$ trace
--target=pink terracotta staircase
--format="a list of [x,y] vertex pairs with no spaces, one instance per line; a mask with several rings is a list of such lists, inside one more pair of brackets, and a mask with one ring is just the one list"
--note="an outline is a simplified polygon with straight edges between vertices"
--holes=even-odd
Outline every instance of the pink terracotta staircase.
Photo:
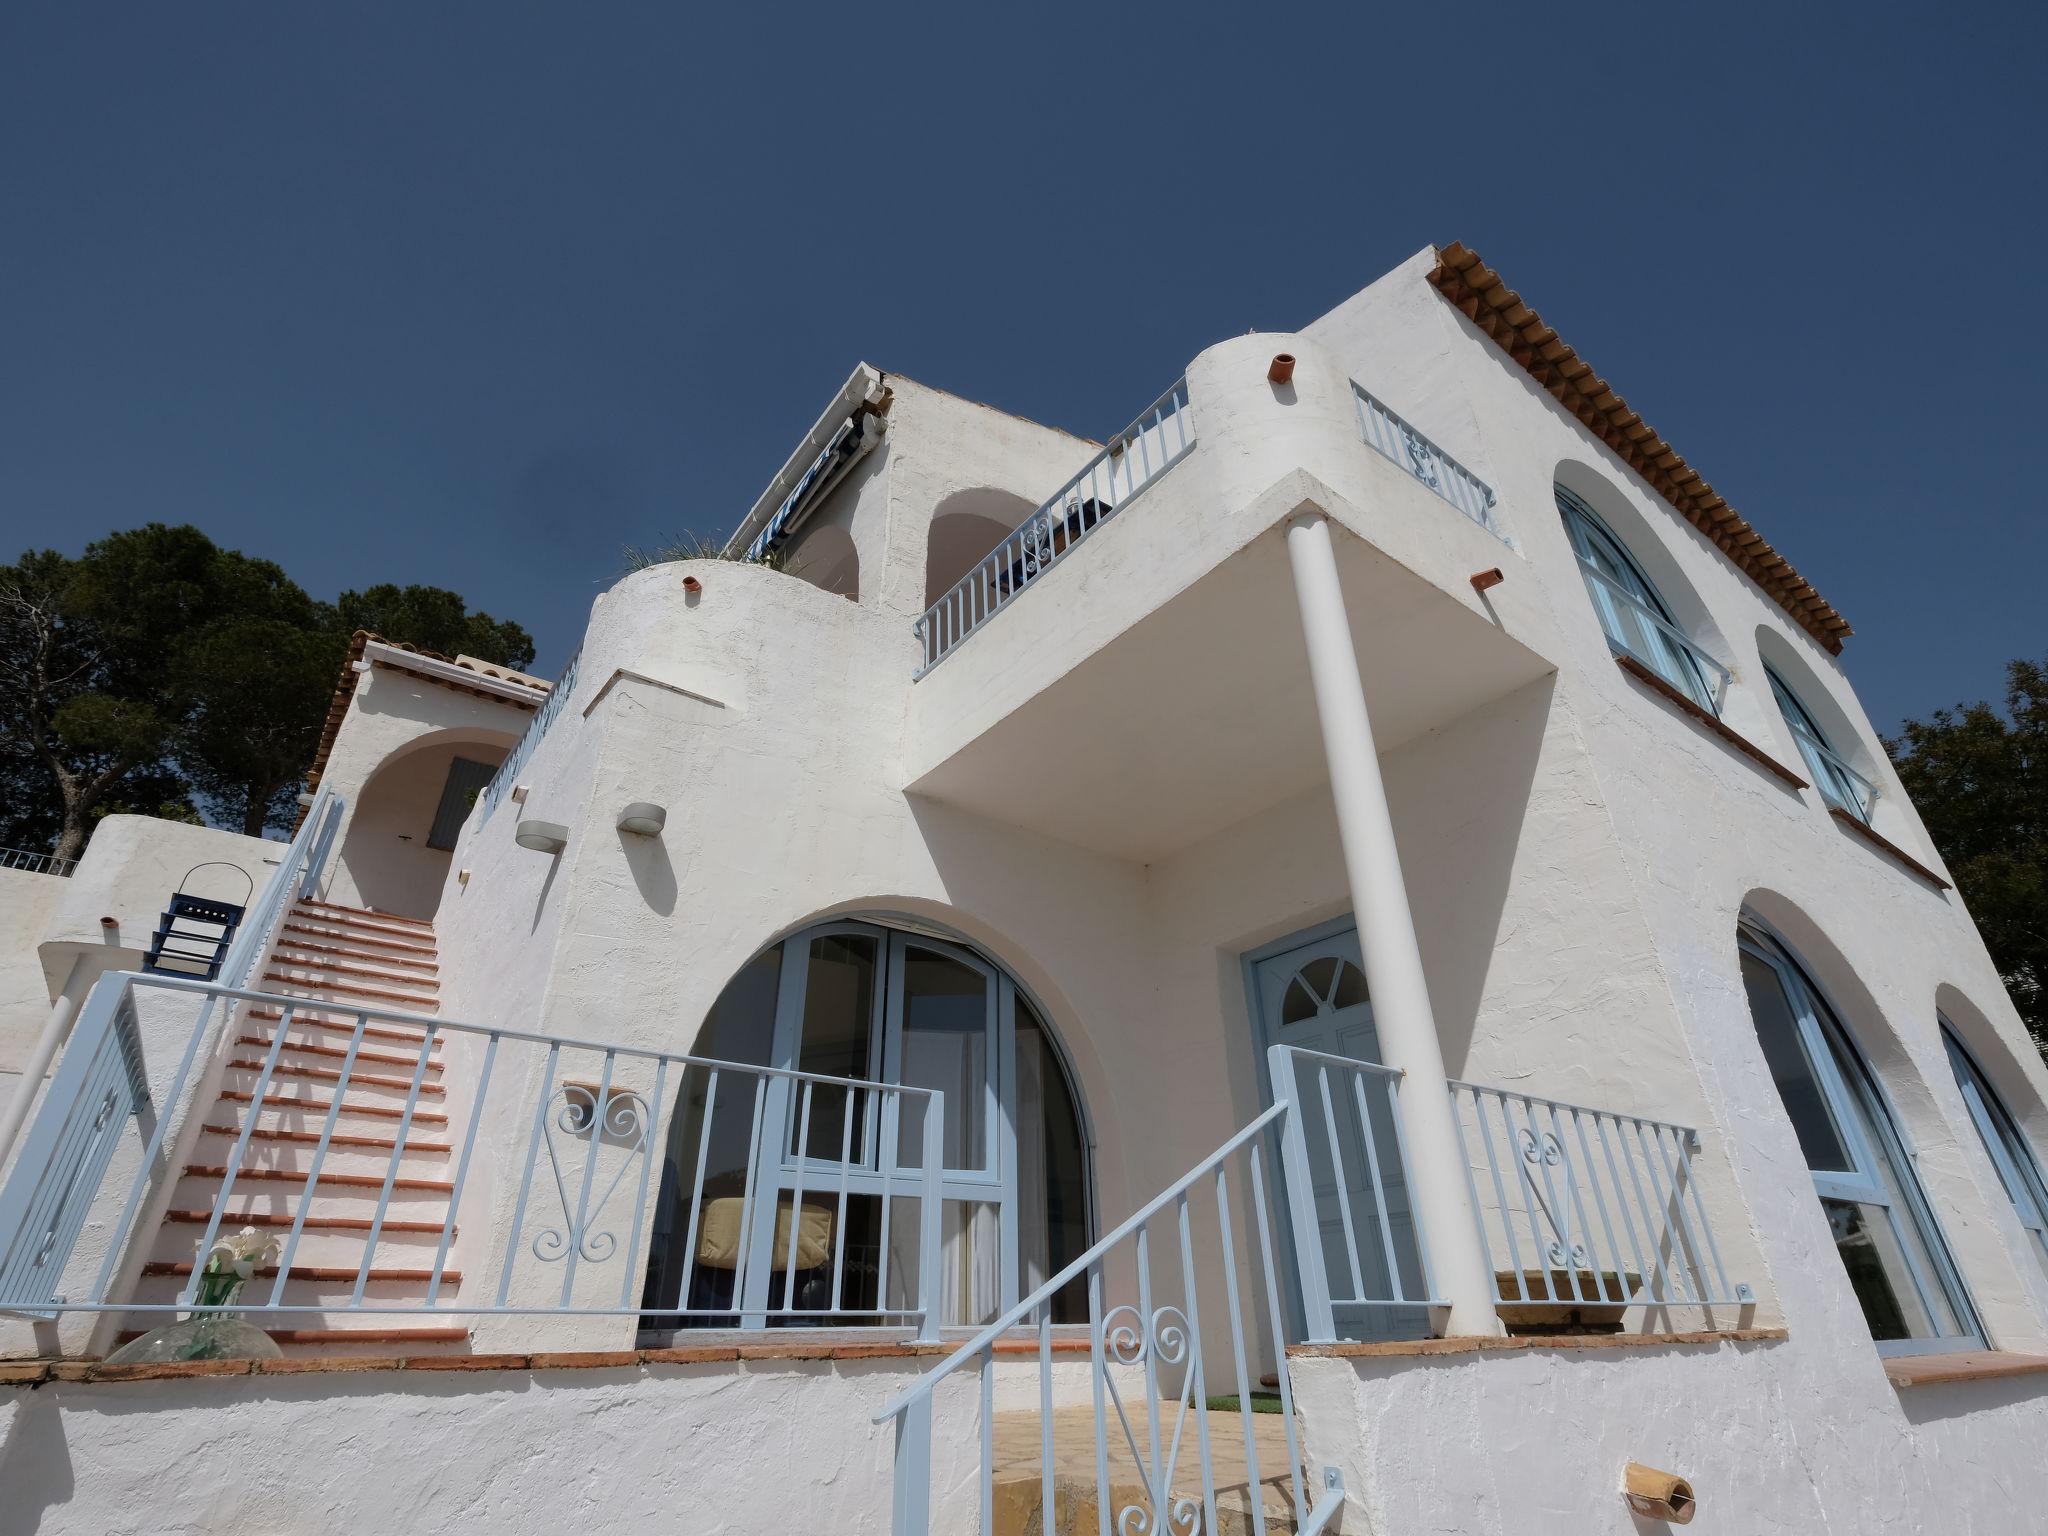
[[[372,1020],[363,1032],[317,1184],[308,1198],[306,1182],[361,1006],[429,1015],[438,1011],[438,957],[432,924],[426,920],[302,899],[286,913],[257,987],[308,1001],[295,1007],[220,1228],[225,1234],[253,1224],[286,1240],[303,1204],[306,1217],[281,1300],[289,1305],[333,1303],[337,1311],[286,1314],[265,1330],[292,1354],[420,1353],[462,1349],[470,1337],[466,1326],[421,1326],[401,1314],[346,1311],[371,1231],[425,1037],[419,1028]],[[449,1213],[453,1155],[440,1038],[430,1051],[365,1289],[366,1303],[424,1302]],[[143,1272],[138,1300],[173,1301],[190,1278],[197,1244],[204,1235],[283,1010],[253,1003],[240,1011],[231,1027],[229,1069],[172,1197],[172,1204]],[[272,1265],[248,1284],[244,1297],[267,1302],[278,1272]],[[442,1305],[459,1299],[463,1276],[450,1264],[437,1297]]]

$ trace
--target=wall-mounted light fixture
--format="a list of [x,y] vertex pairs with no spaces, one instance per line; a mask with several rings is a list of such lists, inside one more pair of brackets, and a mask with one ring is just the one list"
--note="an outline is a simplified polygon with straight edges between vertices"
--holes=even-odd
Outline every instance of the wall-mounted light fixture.
[[643,836],[657,836],[663,831],[665,824],[665,808],[657,804],[642,802],[627,804],[617,815],[616,826],[621,831]]
[[565,848],[569,829],[564,825],[538,820],[520,820],[515,833],[515,841],[520,847],[549,854],[557,854]]

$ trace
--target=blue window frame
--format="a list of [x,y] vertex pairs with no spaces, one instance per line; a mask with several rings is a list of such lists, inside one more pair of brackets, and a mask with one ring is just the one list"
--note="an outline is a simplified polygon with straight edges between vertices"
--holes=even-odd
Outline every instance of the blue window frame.
[[1944,1046],[1958,1086],[1975,1127],[2024,1228],[2029,1232],[2037,1258],[2048,1268],[2048,1185],[2033,1151],[2014,1119],[1948,1021],[1940,1020]]
[[1619,538],[1580,497],[1561,485],[1556,485],[1555,498],[1594,607],[1612,649],[1647,668],[1718,717],[1730,674],[1726,667],[1696,646],[1678,627],[1666,603]]
[[[878,921],[844,920],[811,927],[761,952],[725,989],[705,1021],[697,1054],[836,1078],[941,1090],[944,1096],[941,1311],[948,1327],[980,1325],[1057,1272],[1088,1246],[1092,1181],[1082,1105],[1052,1027],[1010,973],[970,945]],[[680,1086],[665,1158],[644,1296],[643,1327],[661,1331],[677,1325],[679,1305],[714,1316],[730,1306],[727,1324],[759,1327],[771,1305],[813,1307],[810,1291],[856,1310],[907,1306],[916,1268],[899,1254],[913,1247],[921,1185],[921,1122],[898,1119],[894,1155],[886,1151],[891,1125],[871,1123],[869,1102],[849,1092],[796,1090],[772,1079],[755,1106],[733,1094],[707,1112],[701,1083]],[[776,1215],[752,1222],[744,1266],[728,1251],[690,1261],[692,1201],[745,1199],[758,1182]],[[813,1263],[778,1278],[774,1255],[807,1253],[790,1232],[843,1220],[830,1202],[799,1218],[793,1208],[841,1182],[850,1190],[836,1275],[826,1240]],[[1086,1288],[1078,1279],[1053,1298],[1055,1323],[1086,1321]]]
[[1757,1037],[1798,1139],[1845,1271],[1881,1354],[1914,1354],[1982,1347],[1981,1330],[1882,1094],[1854,1044],[1791,955],[1774,937],[1745,923],[1740,935],[1740,964]]
[[1765,663],[1764,670],[1782,714],[1817,785],[1827,803],[1868,824],[1878,792],[1872,782],[1852,768],[1833,747],[1813,716],[1777,671]]

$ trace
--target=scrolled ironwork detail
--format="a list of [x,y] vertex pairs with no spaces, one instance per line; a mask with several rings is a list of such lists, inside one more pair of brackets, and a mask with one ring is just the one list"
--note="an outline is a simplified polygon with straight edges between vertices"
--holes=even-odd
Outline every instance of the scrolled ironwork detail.
[[[529,1243],[530,1251],[543,1263],[561,1262],[573,1250],[581,1262],[604,1263],[620,1249],[619,1235],[595,1225],[628,1173],[647,1152],[651,1119],[648,1105],[639,1093],[624,1089],[605,1090],[601,1101],[587,1086],[565,1081],[554,1088],[540,1125],[562,1213],[561,1224],[542,1228]],[[622,1155],[600,1192],[590,1194],[579,1204],[571,1201],[570,1184],[587,1189],[586,1173],[608,1144],[617,1144]],[[589,1144],[583,1164],[569,1173],[555,1142],[558,1130],[564,1137]]]

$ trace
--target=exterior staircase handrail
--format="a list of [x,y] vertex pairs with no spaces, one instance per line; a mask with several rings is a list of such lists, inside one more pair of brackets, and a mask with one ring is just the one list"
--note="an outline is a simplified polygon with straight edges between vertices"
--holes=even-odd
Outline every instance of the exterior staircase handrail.
[[1229,1156],[1288,1113],[1289,1102],[1279,1099],[1176,1181],[1034,1291],[917,1379],[873,1414],[871,1422],[879,1425],[901,1414],[917,1398],[930,1395],[936,1383],[985,1350],[1022,1320],[1044,1306],[1058,1291],[1108,1255],[1111,1251],[1205,1176],[1214,1173]]

